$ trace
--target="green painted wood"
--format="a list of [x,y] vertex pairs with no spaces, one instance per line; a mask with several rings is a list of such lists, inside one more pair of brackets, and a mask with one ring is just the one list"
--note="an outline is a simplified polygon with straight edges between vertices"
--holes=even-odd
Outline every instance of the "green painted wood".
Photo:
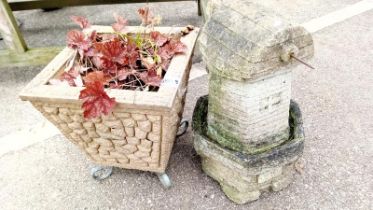
[[18,52],[24,52],[27,50],[27,46],[20,32],[19,28],[15,19],[8,3],[6,0],[0,0],[0,33],[6,44],[9,48]]
[[21,53],[9,50],[0,50],[0,68],[18,67],[31,66],[44,65],[50,62],[63,48],[64,47],[49,47],[45,48],[38,48],[30,49],[25,52]]
[[11,8],[13,11],[22,10],[26,10],[42,8],[44,9],[51,8],[61,7],[74,6],[93,5],[106,4],[113,4],[136,3],[146,3],[161,2],[184,1],[198,1],[196,0],[9,0],[9,4]]
[[196,0],[197,2],[198,12],[198,16],[202,16],[201,2],[201,0]]

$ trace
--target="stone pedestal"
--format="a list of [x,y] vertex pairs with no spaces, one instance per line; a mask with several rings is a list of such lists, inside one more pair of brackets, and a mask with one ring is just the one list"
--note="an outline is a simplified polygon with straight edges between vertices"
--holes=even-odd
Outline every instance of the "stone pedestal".
[[224,148],[207,136],[207,127],[208,97],[204,96],[199,99],[196,105],[193,116],[194,142],[194,147],[202,159],[202,163],[203,171],[211,177],[218,181],[227,197],[237,203],[241,204],[258,199],[262,192],[270,190],[278,191],[288,186],[292,181],[294,170],[294,165],[303,152],[304,137],[301,112],[297,104],[293,100],[290,104],[289,120],[290,124],[290,138],[281,145],[271,150],[258,154],[250,155]]
[[302,155],[304,140],[301,117],[299,109],[295,103],[291,101],[291,79],[292,69],[298,64],[294,57],[304,60],[312,56],[314,51],[312,37],[305,29],[299,26],[293,26],[273,12],[251,2],[243,0],[212,0],[206,7],[206,21],[199,38],[199,46],[209,72],[209,99],[201,98],[197,105],[193,121],[195,133],[194,147],[202,159],[203,170],[211,177],[219,182],[226,195],[236,203],[243,203],[257,199],[263,191],[271,189],[277,191],[287,186],[291,181],[295,161]]
[[233,150],[239,151],[249,154],[256,154],[281,144],[289,138],[288,111],[291,95],[291,69],[297,64],[291,59],[291,55],[304,59],[313,56],[313,44],[311,35],[301,27],[291,25],[265,8],[247,1],[232,0],[230,1],[221,1],[204,25],[199,39],[200,49],[209,71],[209,89],[208,136],[223,146]]

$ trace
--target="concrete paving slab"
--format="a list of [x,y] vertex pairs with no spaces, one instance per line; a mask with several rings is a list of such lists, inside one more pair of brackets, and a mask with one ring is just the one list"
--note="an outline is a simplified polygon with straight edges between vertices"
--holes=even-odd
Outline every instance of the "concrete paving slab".
[[28,129],[21,130],[16,132],[13,132],[7,135],[0,138],[0,157],[5,154],[9,152],[21,150],[27,147],[37,143],[45,140],[60,133],[58,129],[47,120],[43,120],[42,122]]

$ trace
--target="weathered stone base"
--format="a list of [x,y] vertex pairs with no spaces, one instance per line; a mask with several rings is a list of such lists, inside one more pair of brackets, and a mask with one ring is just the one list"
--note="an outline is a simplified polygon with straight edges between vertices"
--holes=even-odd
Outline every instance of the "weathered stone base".
[[294,169],[294,164],[302,154],[304,138],[301,114],[298,106],[295,102],[291,102],[290,109],[290,117],[289,121],[290,127],[290,139],[282,144],[267,151],[254,155],[250,155],[231,150],[223,147],[206,137],[206,122],[208,98],[205,96],[199,99],[196,106],[193,117],[194,139],[194,146],[197,152],[202,157],[202,167],[205,173],[220,183],[222,189],[229,199],[238,204],[243,204],[252,201],[257,200],[264,191],[278,191],[288,186],[292,181]]
[[218,75],[213,70],[209,69],[209,95],[208,114],[207,118],[208,126],[207,136],[214,140],[224,147],[237,151],[241,151],[247,154],[255,154],[276,146],[289,139],[289,126],[288,122],[289,116],[289,107],[291,96],[291,71],[285,69],[266,76],[261,77],[255,80],[247,81],[237,81],[225,78]]

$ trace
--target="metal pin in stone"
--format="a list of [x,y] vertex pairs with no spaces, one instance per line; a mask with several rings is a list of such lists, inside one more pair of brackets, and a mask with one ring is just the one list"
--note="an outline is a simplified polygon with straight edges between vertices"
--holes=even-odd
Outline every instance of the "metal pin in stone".
[[298,58],[292,53],[290,55],[291,59],[292,58],[299,62],[312,69],[316,69],[314,67],[302,60]]

